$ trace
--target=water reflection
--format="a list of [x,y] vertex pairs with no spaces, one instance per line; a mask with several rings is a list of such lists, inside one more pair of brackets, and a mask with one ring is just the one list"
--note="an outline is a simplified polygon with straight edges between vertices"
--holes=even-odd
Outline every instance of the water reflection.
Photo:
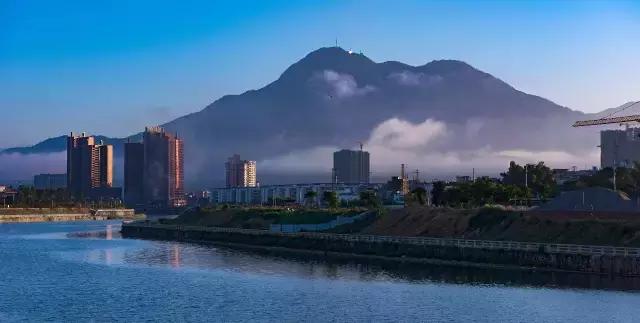
[[90,231],[72,232],[66,233],[65,237],[70,238],[97,239],[111,240],[116,239],[121,239],[121,232],[120,234],[121,225],[117,225],[107,224],[106,227],[100,230]]
[[[570,276],[563,275],[539,276],[535,273],[493,271],[441,266],[419,266],[403,264],[302,257],[291,254],[279,254],[232,249],[218,246],[119,238],[117,222],[78,222],[71,225],[54,223],[0,226],[0,321],[59,322],[112,321],[132,322],[145,321],[175,322],[194,321],[261,321],[278,322],[333,321],[472,322],[633,322],[640,314],[638,306],[640,294],[596,291],[576,291],[542,288],[477,287],[472,284],[537,285],[572,286],[584,284],[594,287],[621,287],[617,283],[601,285],[601,278],[586,275]],[[112,224],[111,240],[107,240],[106,224]],[[80,231],[92,233],[66,234]]]
[[627,278],[571,273],[461,267],[449,265],[419,264],[390,261],[360,259],[356,260],[304,255],[251,249],[251,250],[224,247],[211,244],[200,244],[158,241],[121,240],[120,234],[108,225],[104,232],[89,232],[70,235],[75,238],[85,238],[139,242],[143,247],[93,249],[87,253],[86,261],[110,265],[153,266],[184,270],[219,270],[247,274],[270,275],[293,277],[308,279],[337,279],[371,281],[439,282],[461,284],[583,288],[594,289],[640,290],[640,277]]
[[171,248],[171,258],[170,256],[171,261],[170,263],[173,268],[179,268],[180,266],[180,249],[178,245],[177,244],[173,244]]

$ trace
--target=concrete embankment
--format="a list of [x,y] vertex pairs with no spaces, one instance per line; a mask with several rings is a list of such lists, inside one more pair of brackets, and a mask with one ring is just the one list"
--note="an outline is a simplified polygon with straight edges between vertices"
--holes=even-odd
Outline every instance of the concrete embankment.
[[211,227],[194,227],[133,222],[122,226],[122,237],[201,242],[207,242],[242,245],[266,248],[284,248],[301,252],[332,254],[339,254],[345,256],[381,258],[426,263],[431,262],[446,263],[458,265],[561,271],[627,276],[640,276],[640,248],[627,248],[518,242],[387,236],[317,233],[280,233],[257,230]]
[[48,213],[46,209],[15,209],[16,210],[13,214],[8,210],[3,210],[2,214],[0,214],[0,223],[14,223],[47,222],[76,221],[118,219],[133,219],[135,216],[133,209],[105,209],[91,210],[87,209],[71,210],[68,212],[60,212],[60,210],[54,210]]

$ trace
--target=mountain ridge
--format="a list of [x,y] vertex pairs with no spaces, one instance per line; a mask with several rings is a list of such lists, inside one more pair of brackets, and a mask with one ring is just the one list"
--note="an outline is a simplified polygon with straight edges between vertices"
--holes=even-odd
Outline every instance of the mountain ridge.
[[[534,151],[567,151],[575,153],[594,146],[588,141],[597,139],[593,131],[586,132],[571,129],[569,125],[586,114],[559,105],[547,99],[520,91],[495,76],[475,68],[466,62],[455,60],[434,60],[422,65],[414,66],[395,61],[375,62],[362,54],[350,53],[340,48],[328,47],[313,51],[287,68],[277,79],[261,88],[221,97],[199,111],[182,116],[162,125],[169,131],[176,132],[185,140],[186,177],[217,181],[223,176],[222,166],[225,158],[234,153],[260,161],[268,161],[320,147],[353,147],[356,142],[365,141],[372,145],[373,134],[382,127],[392,136],[407,137],[414,146],[391,147],[414,155],[438,153],[445,156],[451,152],[460,154],[483,149],[490,152],[521,150]],[[63,136],[47,139],[57,141],[57,145],[48,145],[6,149],[0,153],[28,153],[55,152],[49,147],[62,147]],[[441,133],[433,140],[426,137],[410,138],[412,134],[436,125]],[[120,145],[126,138],[104,138],[105,142]],[[121,157],[121,147],[115,146],[116,155]],[[327,173],[331,166],[327,166],[317,172]]]

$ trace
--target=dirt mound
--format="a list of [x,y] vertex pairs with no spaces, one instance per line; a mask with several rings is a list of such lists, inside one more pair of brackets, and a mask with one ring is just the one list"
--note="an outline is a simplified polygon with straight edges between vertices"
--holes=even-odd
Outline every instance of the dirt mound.
[[628,246],[640,247],[640,218],[636,216],[619,216],[615,218],[596,218],[592,216],[572,217],[552,216],[531,212],[520,212],[489,208],[464,210],[458,209],[418,207],[410,207],[403,209],[393,210],[388,215],[380,217],[364,228],[359,232],[365,234],[412,236],[422,236],[487,240],[524,241],[537,242]]
[[476,212],[473,210],[461,210],[442,208],[427,208],[414,206],[391,211],[388,215],[381,217],[371,225],[363,230],[363,233],[370,234],[402,235],[405,236],[423,236],[446,237],[457,236],[463,233],[467,230],[469,218]]

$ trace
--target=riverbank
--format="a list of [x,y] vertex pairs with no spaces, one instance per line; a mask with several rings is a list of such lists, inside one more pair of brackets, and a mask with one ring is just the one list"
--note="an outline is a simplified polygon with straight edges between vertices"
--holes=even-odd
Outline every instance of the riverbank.
[[136,222],[122,225],[122,235],[126,238],[134,238],[199,242],[209,243],[213,242],[231,245],[242,245],[260,248],[267,248],[345,257],[357,257],[376,258],[406,262],[416,262],[513,269],[576,272],[591,274],[640,277],[640,249],[593,246],[476,240],[450,239],[322,233],[282,233],[257,230],[230,228],[186,226]]
[[144,215],[140,214],[136,215],[132,209],[102,209],[94,210],[83,208],[74,208],[70,209],[3,209],[0,213],[0,223],[23,223],[46,222],[77,221],[100,220],[123,219],[137,220],[144,219]]

